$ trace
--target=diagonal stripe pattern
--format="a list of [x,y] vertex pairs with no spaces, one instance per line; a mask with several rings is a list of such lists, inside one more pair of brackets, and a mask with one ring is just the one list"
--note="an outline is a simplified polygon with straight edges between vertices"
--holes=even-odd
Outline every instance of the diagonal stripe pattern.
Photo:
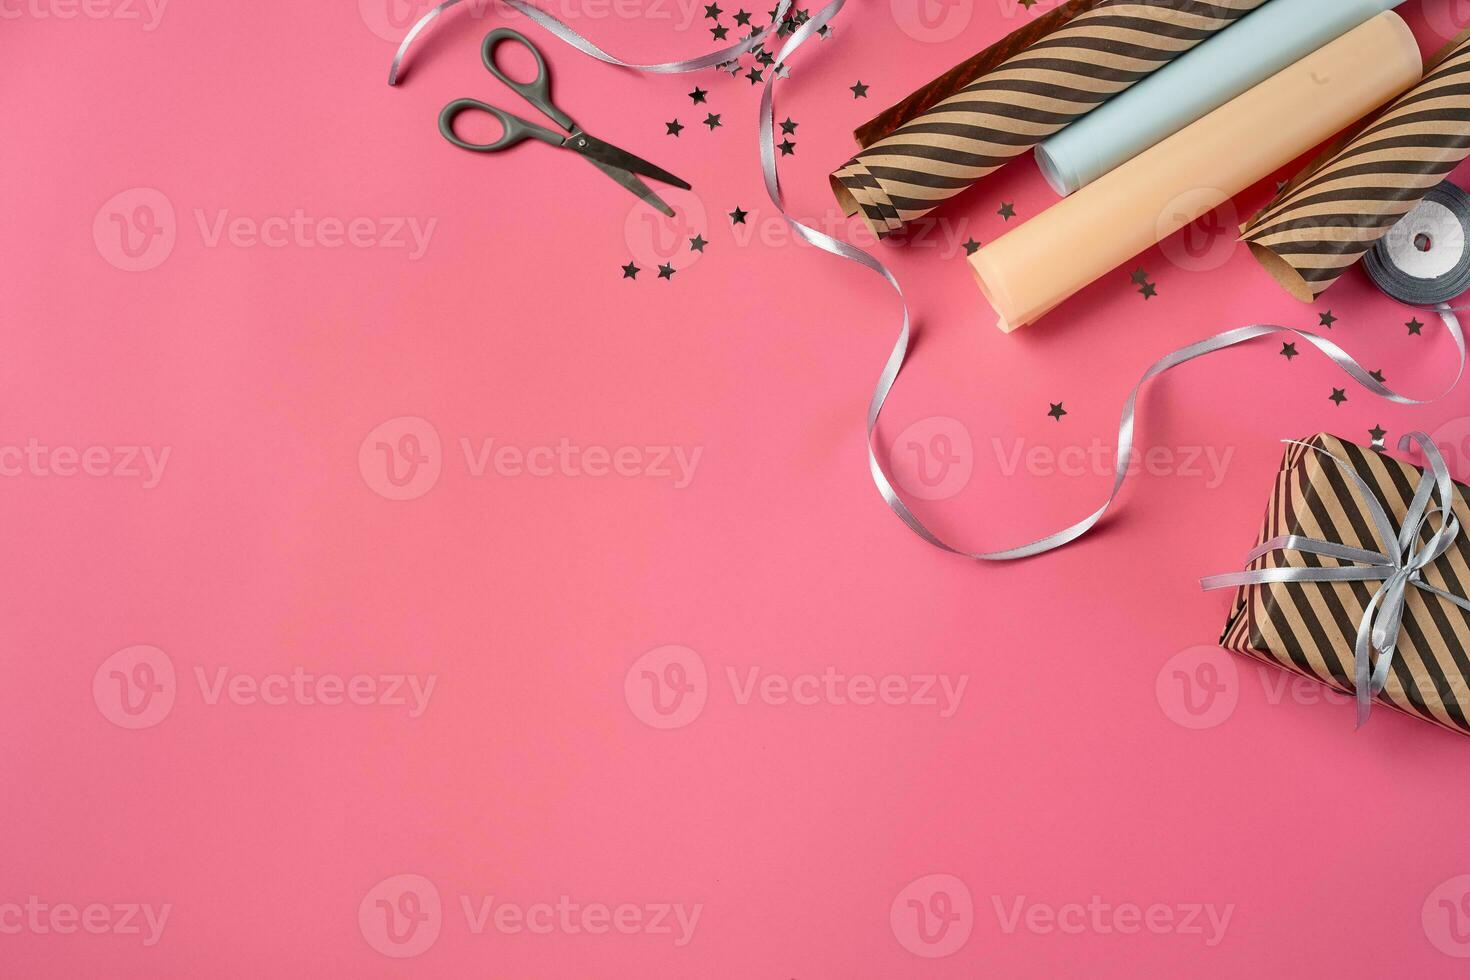
[[879,238],[893,233],[1099,105],[1261,5],[1266,0],[1106,0],[1030,46],[869,147],[831,175],[833,189],[846,214],[860,213]]

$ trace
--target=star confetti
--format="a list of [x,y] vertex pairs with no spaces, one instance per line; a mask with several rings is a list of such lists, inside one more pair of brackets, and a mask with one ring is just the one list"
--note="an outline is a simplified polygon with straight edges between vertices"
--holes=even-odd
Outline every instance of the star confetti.
[[1289,360],[1299,355],[1296,345],[1293,341],[1292,343],[1284,343],[1281,351],[1281,355]]
[[1339,406],[1345,402],[1347,398],[1345,390],[1340,388],[1333,388],[1329,399]]
[[1144,297],[1145,301],[1157,295],[1157,288],[1155,283],[1151,282],[1145,269],[1140,267],[1129,275],[1131,282],[1138,287],[1138,292]]
[[975,240],[971,236],[963,245],[967,256],[972,255],[981,247],[981,243]]
[[678,137],[684,126],[676,119],[671,122],[666,123],[666,134]]
[[734,15],[734,22],[740,26],[750,26],[751,14],[743,9],[739,9]]
[[667,279],[671,281],[675,271],[671,264],[663,264],[658,267],[658,278],[663,279]]
[[1383,450],[1385,447],[1385,439],[1388,432],[1379,425],[1375,425],[1372,429],[1368,430],[1372,440],[1372,447],[1377,450]]
[[692,251],[703,252],[705,247],[708,243],[699,233],[694,238],[690,239],[690,247]]
[[722,25],[718,25],[718,26],[711,28],[713,39],[721,41],[726,40],[728,32],[728,28]]
[[752,85],[757,84],[763,79],[763,73],[758,69],[751,67],[745,77],[749,79]]
[[711,131],[722,125],[720,114],[709,113],[703,123],[708,126]]
[[780,148],[782,155],[790,155],[794,153],[795,143],[794,143],[788,139],[783,141],[777,146]]
[[733,211],[728,214],[733,224],[742,224],[746,223],[746,219],[748,212],[737,206]]
[[1319,315],[1319,325],[1331,329],[1333,325],[1338,319],[1329,310]]
[[719,16],[724,12],[718,6],[717,4],[711,4],[706,6],[705,7],[705,16],[708,18],[718,20]]
[[1050,407],[1047,415],[1057,421],[1060,421],[1062,417],[1068,414],[1063,407],[1063,403],[1049,403]]
[[1415,318],[1405,323],[1410,336],[1415,336],[1421,335],[1424,324]]
[[706,102],[707,91],[697,86],[692,93],[688,94],[694,104],[698,104]]
[[869,87],[859,81],[849,88],[853,93],[855,98],[865,98]]
[[1368,375],[1380,384],[1386,384],[1386,380],[1382,369],[1377,369],[1379,370],[1370,371]]
[[997,213],[1006,221],[1015,216],[1016,213],[1013,204],[1009,202],[1003,202]]
[[621,267],[624,279],[635,279],[640,270],[634,262],[630,261],[629,263]]
[[799,124],[793,121],[789,117],[779,124],[783,135],[794,135]]

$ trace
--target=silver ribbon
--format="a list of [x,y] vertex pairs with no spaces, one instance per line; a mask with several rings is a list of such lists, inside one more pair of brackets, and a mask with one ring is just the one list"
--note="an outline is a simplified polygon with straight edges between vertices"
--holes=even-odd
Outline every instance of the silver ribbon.
[[[1435,308],[1454,340],[1460,359],[1454,382],[1441,394],[1421,401],[1400,395],[1376,380],[1335,342],[1309,331],[1268,324],[1257,324],[1228,330],[1165,355],[1146,370],[1125,403],[1118,432],[1114,484],[1103,504],[1082,520],[1028,544],[992,552],[970,552],[948,544],[929,530],[899,497],[875,449],[875,434],[880,414],[907,357],[911,338],[910,312],[902,288],[890,270],[874,256],[797,221],[787,212],[780,186],[774,139],[774,89],[776,78],[785,74],[786,60],[839,12],[847,0],[833,0],[795,30],[781,49],[765,81],[759,111],[759,151],[767,194],[794,235],[819,249],[867,268],[883,278],[897,294],[903,312],[900,330],[869,401],[866,424],[868,460],[871,477],[890,510],[919,537],[941,550],[977,561],[1003,561],[1031,557],[1063,546],[1087,533],[1108,512],[1126,480],[1132,455],[1136,400],[1144,383],[1172,368],[1205,355],[1273,334],[1292,334],[1314,346],[1365,388],[1398,404],[1418,405],[1434,401],[1453,390],[1465,371],[1466,341],[1453,309],[1444,303]],[[784,20],[792,0],[780,0],[771,26],[736,44],[702,57],[653,65],[631,64],[606,53],[561,21],[518,0],[503,0],[507,5],[525,14],[563,41],[604,63],[646,72],[673,73],[693,71],[722,64],[750,49]],[[396,84],[404,58],[412,42],[435,17],[461,0],[446,0],[415,23],[398,48],[390,68],[389,85]]]
[[[754,30],[751,36],[717,51],[696,58],[657,64],[638,64],[625,61],[607,53],[556,18],[519,0],[496,0],[521,13],[542,26],[555,36],[580,51],[604,63],[647,73],[681,73],[719,66],[749,51],[762,42],[768,28]],[[400,43],[391,63],[388,84],[393,87],[398,84],[406,55],[414,41],[442,12],[457,5],[462,0],[445,0],[424,14],[410,29]],[[772,26],[779,25],[785,17],[793,0],[779,0]]]
[[[1430,585],[1422,578],[1423,570],[1447,552],[1461,531],[1453,512],[1455,490],[1443,458],[1435,443],[1423,432],[1412,432],[1400,439],[1401,452],[1414,443],[1420,447],[1428,463],[1398,534],[1377,496],[1349,463],[1319,447],[1297,442],[1330,458],[1355,485],[1369,511],[1384,551],[1377,552],[1298,535],[1283,535],[1261,543],[1246,556],[1247,565],[1273,552],[1310,554],[1355,563],[1351,566],[1265,568],[1205,577],[1200,583],[1205,590],[1275,583],[1381,582],[1365,610],[1356,634],[1354,667],[1358,728],[1368,719],[1373,699],[1384,689],[1400,635],[1410,585],[1470,611],[1470,600]],[[1425,528],[1437,513],[1440,526],[1427,541],[1421,542]],[[1437,495],[1437,508],[1429,509]]]

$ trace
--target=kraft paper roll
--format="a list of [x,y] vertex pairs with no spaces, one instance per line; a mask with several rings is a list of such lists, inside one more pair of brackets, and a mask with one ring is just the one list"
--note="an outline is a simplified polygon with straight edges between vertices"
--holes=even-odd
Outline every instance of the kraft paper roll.
[[862,151],[830,177],[835,195],[846,214],[859,213],[880,238],[921,216],[1102,103],[1261,5],[1266,0],[1107,0],[1012,57],[997,68]]
[[970,259],[983,291],[999,315],[999,327],[1008,332],[1034,320],[1082,288],[1193,221],[1408,88],[1420,76],[1421,62],[1415,39],[1401,17],[1387,11],[1260,84],[975,253]]
[[1470,32],[1463,33],[1436,57],[1423,80],[1384,111],[1330,158],[1294,179],[1277,199],[1247,223],[1240,235],[1266,270],[1298,300],[1314,301],[1470,154]]
[[1399,5],[1404,0],[1273,0],[1040,144],[1035,150],[1038,166],[1052,188],[1065,197],[1314,51],[1383,12]]
[[1068,2],[1025,24],[971,58],[956,66],[866,122],[854,131],[854,137],[861,147],[868,146],[920,115],[940,101],[954,94],[1044,37],[1056,31],[1078,15],[1100,5],[1105,0],[1068,0]]

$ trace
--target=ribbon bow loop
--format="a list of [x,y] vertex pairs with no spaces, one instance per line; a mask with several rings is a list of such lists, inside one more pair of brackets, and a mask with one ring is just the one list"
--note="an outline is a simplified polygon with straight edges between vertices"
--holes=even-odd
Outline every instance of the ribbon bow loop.
[[[1433,594],[1469,611],[1470,599],[1439,590],[1424,580],[1423,571],[1445,554],[1459,537],[1460,523],[1454,515],[1454,485],[1438,446],[1422,431],[1403,436],[1398,447],[1402,452],[1417,443],[1428,463],[1398,533],[1377,495],[1348,462],[1313,444],[1295,442],[1332,460],[1358,490],[1385,550],[1378,552],[1298,535],[1281,536],[1264,542],[1247,555],[1247,565],[1273,552],[1326,556],[1348,564],[1329,567],[1282,567],[1254,569],[1204,578],[1201,583],[1205,590],[1275,583],[1381,582],[1365,609],[1355,639],[1354,666],[1358,728],[1368,720],[1373,698],[1380,694],[1387,681],[1401,635],[1410,586]],[[1437,517],[1438,528],[1425,541],[1425,531]]]

